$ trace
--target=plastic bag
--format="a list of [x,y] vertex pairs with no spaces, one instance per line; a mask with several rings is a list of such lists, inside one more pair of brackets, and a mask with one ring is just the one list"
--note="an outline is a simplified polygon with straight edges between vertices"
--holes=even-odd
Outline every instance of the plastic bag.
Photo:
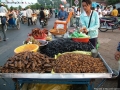
[[[70,90],[71,85],[61,84],[24,84],[21,90]],[[26,87],[25,88],[25,86],[26,86]],[[23,87],[24,87],[24,88],[23,89]]]

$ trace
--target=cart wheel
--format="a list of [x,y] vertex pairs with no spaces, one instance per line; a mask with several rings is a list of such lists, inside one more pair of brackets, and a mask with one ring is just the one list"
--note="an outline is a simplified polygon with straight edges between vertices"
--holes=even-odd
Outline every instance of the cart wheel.
[[21,21],[17,20],[17,25],[16,26],[18,31],[20,28],[20,22]]

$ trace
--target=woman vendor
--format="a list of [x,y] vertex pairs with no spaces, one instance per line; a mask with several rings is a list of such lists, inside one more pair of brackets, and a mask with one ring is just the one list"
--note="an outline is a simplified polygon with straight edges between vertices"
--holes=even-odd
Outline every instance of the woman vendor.
[[91,0],[82,0],[82,4],[84,11],[80,16],[80,21],[82,25],[82,29],[81,27],[80,31],[85,33],[89,35],[90,37],[90,41],[95,48],[97,44],[98,31],[99,25],[100,27],[99,17],[98,13],[96,11],[92,11],[91,8],[91,4],[92,4]]

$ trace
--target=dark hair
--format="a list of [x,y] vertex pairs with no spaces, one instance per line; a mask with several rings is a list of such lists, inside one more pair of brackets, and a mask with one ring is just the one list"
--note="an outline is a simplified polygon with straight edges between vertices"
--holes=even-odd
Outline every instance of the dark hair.
[[113,6],[113,9],[116,9],[116,6]]
[[41,10],[44,10],[44,7],[41,7]]
[[83,3],[84,1],[87,5],[91,5],[92,4],[91,0],[82,0]]
[[95,10],[95,7],[91,7],[91,10]]
[[[80,8],[78,6],[77,11],[79,11],[80,11]],[[79,9],[79,10],[78,10],[78,9]]]
[[97,7],[100,7],[98,4]]
[[104,11],[106,8],[108,7],[104,7]]

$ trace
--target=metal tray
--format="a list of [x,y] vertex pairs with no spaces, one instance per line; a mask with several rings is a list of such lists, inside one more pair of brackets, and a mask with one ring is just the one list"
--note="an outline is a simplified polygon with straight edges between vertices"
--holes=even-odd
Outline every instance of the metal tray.
[[112,74],[114,72],[112,70],[105,61],[100,54],[101,53],[98,53],[98,57],[101,58],[101,59],[106,67],[108,71],[108,73],[53,73],[55,74],[49,73],[0,73],[0,78],[29,78],[44,79],[82,79],[97,78],[112,78]]

